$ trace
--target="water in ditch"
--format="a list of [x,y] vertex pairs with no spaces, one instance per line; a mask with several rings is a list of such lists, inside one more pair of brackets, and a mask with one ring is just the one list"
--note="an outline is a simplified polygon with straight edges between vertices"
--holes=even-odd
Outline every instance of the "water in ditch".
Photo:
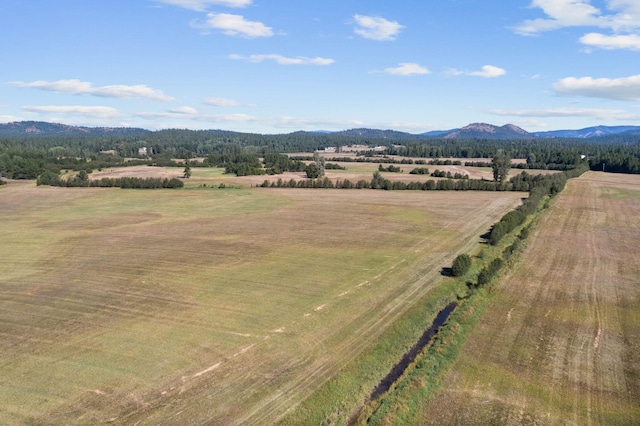
[[423,334],[416,343],[405,353],[401,359],[391,370],[388,375],[381,380],[371,393],[370,400],[374,401],[388,391],[391,387],[402,375],[406,369],[415,359],[420,352],[428,345],[440,328],[445,322],[453,311],[457,306],[457,302],[452,302],[438,313],[432,324]]

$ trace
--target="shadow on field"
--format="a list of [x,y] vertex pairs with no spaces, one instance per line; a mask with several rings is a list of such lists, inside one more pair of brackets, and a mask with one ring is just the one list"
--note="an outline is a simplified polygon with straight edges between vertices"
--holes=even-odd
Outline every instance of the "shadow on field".
[[453,271],[451,267],[443,267],[440,272],[442,276],[451,277],[453,277]]

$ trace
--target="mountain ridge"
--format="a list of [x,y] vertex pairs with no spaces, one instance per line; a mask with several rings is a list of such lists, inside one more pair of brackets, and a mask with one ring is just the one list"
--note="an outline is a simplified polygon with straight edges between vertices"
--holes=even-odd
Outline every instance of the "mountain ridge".
[[148,130],[140,128],[124,127],[96,127],[76,126],[59,123],[55,123],[39,121],[20,121],[18,122],[0,123],[0,136],[77,136],[133,136],[150,132]]
[[[586,139],[617,135],[640,135],[640,126],[596,126],[573,130],[558,130],[538,132],[529,132],[513,124],[498,126],[486,123],[472,123],[460,128],[445,130],[437,130],[416,134],[388,129],[357,128],[338,131],[296,131],[289,134],[304,133],[331,136],[340,136],[375,139],[394,139],[398,140],[421,139],[526,139],[551,138],[567,138]],[[68,136],[136,136],[146,134],[154,131],[141,128],[129,127],[97,127],[77,126],[39,121],[17,121],[19,122],[0,123],[0,137]],[[210,129],[205,131],[215,133],[247,133]],[[171,129],[164,129],[159,132]]]

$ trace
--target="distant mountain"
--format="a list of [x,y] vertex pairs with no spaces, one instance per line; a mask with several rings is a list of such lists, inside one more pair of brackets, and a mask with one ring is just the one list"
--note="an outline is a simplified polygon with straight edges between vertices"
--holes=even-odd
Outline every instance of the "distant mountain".
[[457,129],[441,130],[430,131],[428,132],[422,133],[418,136],[422,136],[432,138],[439,138],[449,133],[459,130],[459,129],[455,128]]
[[537,136],[545,138],[589,138],[606,136],[620,134],[630,134],[628,135],[640,134],[640,126],[596,126],[577,130],[561,130],[541,132],[534,132]]
[[352,137],[356,137],[376,139],[416,139],[417,135],[409,133],[391,130],[383,130],[364,128],[357,128],[355,129],[346,130],[330,133],[334,135]]
[[[297,131],[290,134],[325,135],[329,137],[338,136],[364,139],[399,140],[405,141],[431,139],[523,139],[546,138],[604,138],[608,136],[625,135],[633,136],[640,135],[640,126],[598,126],[575,130],[560,130],[530,133],[517,126],[510,124],[500,126],[484,123],[473,123],[459,129],[439,130],[416,134],[392,130],[385,130],[365,128],[358,128],[334,132],[321,130],[317,131]],[[152,131],[140,128],[114,127],[87,127],[37,121],[23,121],[0,124],[0,137],[72,136],[106,137],[111,136],[137,136],[149,133],[194,132],[208,132],[215,135],[248,135],[244,133],[218,129],[204,130],[168,129]]]
[[135,136],[150,132],[142,128],[94,127],[72,126],[63,124],[35,121],[20,121],[22,122],[0,123],[0,137],[31,136]]
[[485,123],[472,123],[462,128],[439,136],[445,139],[464,139],[468,138],[491,139],[535,139],[537,136],[524,130],[519,127],[512,124],[508,124],[503,126],[497,126]]

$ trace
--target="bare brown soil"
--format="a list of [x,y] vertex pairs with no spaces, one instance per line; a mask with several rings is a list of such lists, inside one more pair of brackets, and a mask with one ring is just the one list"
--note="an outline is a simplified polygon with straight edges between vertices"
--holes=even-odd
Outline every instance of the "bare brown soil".
[[571,180],[531,237],[528,247],[515,271],[503,280],[486,314],[468,339],[457,362],[446,379],[441,394],[424,406],[424,424],[485,424],[518,425],[524,424],[623,425],[638,424],[640,417],[640,203],[640,176],[618,175],[589,172],[581,178]]

